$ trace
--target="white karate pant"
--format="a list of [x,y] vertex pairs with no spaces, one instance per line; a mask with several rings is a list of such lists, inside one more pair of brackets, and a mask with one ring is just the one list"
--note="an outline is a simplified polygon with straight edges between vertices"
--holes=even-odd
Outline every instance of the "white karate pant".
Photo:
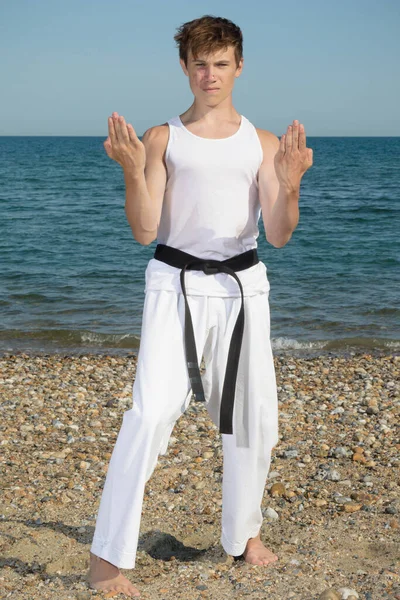
[[[185,411],[191,400],[192,395],[184,351],[184,294],[163,290],[146,292],[136,376],[133,386],[133,407],[124,413],[122,423],[110,461],[101,499],[90,552],[125,570],[134,568],[138,543],[145,485],[155,469],[159,454],[166,454],[170,436],[177,420]],[[245,297],[245,327],[239,363],[233,420],[233,434],[222,434],[223,451],[222,520],[221,544],[228,555],[239,556],[244,552],[248,539],[258,535],[262,522],[261,504],[271,459],[271,451],[278,441],[276,380],[270,338],[270,322],[268,292]],[[193,323],[199,365],[203,355],[207,371],[202,376],[207,408],[214,423],[218,426],[220,402],[231,335],[241,305],[241,297],[220,297],[187,295]],[[242,419],[245,424],[245,431],[239,441],[237,424]]]

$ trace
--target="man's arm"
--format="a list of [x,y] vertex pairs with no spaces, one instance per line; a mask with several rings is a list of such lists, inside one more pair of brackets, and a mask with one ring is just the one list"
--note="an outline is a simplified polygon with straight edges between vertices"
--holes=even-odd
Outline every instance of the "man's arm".
[[167,172],[164,157],[169,135],[168,123],[150,128],[144,134],[142,140],[146,150],[146,161],[145,168],[138,171],[124,169],[124,174],[126,189],[125,213],[136,241],[143,245],[150,245],[156,238],[160,220],[167,178]]
[[283,247],[290,239],[294,230],[296,229],[299,219],[299,208],[298,204],[299,196],[299,187],[290,187],[280,184],[275,169],[274,158],[279,148],[280,142],[277,136],[266,130],[257,129],[263,151],[264,158],[259,170],[259,196],[263,220],[267,241],[277,248]]

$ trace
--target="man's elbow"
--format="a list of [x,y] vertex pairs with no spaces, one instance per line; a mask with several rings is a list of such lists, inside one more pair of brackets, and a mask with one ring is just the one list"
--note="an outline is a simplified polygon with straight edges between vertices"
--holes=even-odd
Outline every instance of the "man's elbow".
[[137,242],[142,245],[147,246],[154,242],[155,241],[157,237],[154,233],[149,234],[137,233],[131,228],[132,234],[136,242]]
[[281,248],[285,246],[290,240],[292,236],[291,234],[289,237],[285,238],[272,238],[266,237],[267,241],[274,247],[277,248]]
[[144,236],[136,237],[134,236],[136,241],[140,244],[146,246],[147,246],[153,243],[156,239],[157,238],[153,236],[149,237]]

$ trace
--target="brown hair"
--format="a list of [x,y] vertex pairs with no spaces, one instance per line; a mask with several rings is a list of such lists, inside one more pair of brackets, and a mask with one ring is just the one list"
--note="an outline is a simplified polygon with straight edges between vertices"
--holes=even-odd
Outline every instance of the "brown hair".
[[187,68],[188,53],[190,49],[194,58],[197,58],[199,54],[203,52],[207,54],[226,49],[230,46],[234,47],[235,58],[237,67],[243,55],[243,37],[240,28],[231,21],[225,18],[208,15],[204,16],[182,24],[177,30],[179,32],[173,37],[179,48],[179,56],[184,62]]

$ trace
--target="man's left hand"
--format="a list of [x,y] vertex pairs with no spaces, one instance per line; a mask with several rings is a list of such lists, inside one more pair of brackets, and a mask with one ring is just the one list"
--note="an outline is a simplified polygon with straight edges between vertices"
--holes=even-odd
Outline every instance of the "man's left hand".
[[299,191],[301,179],[304,174],[313,164],[313,150],[306,147],[306,137],[304,125],[294,119],[293,125],[289,125],[287,129],[287,134],[281,136],[279,149],[274,158],[275,169],[277,177],[281,186],[289,191]]

